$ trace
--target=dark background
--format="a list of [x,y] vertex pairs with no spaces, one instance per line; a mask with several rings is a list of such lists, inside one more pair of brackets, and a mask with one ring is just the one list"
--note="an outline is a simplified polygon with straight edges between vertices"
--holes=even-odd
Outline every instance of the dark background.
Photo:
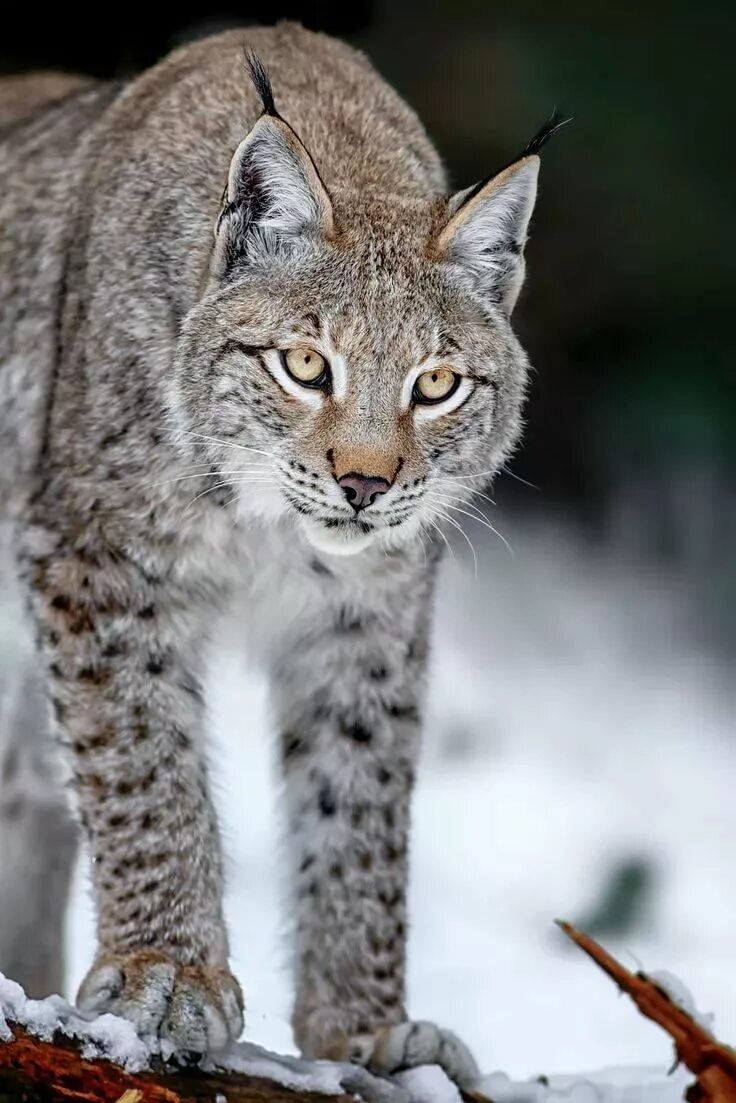
[[592,540],[610,542],[686,574],[706,631],[730,646],[736,616],[736,486],[736,404],[731,351],[736,222],[733,216],[733,48],[736,20],[732,3],[648,3],[446,0],[417,3],[382,0],[233,3],[124,6],[103,9],[18,6],[0,42],[0,69],[61,68],[107,77],[134,74],[186,38],[228,25],[296,18],[314,28],[342,35],[368,52],[379,68],[419,112],[459,187],[471,184],[516,153],[554,106],[575,117],[544,154],[541,193],[529,248],[529,279],[517,313],[517,325],[535,364],[526,440],[512,470],[538,490],[505,477],[498,491],[505,509],[561,514]]

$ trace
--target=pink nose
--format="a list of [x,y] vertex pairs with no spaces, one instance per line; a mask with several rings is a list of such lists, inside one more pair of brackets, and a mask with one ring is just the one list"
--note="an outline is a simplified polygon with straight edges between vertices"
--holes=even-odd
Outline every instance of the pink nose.
[[351,506],[357,512],[369,506],[379,497],[390,489],[391,484],[385,478],[367,476],[353,472],[341,477],[337,480]]

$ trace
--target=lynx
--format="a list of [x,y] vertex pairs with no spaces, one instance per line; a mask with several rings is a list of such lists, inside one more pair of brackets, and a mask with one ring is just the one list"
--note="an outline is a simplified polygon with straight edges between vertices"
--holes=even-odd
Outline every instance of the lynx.
[[[222,902],[222,855],[203,746],[203,665],[212,628],[237,591],[245,591],[250,640],[269,673],[284,781],[295,949],[294,1039],[305,1056],[347,1059],[382,1072],[436,1060],[462,1085],[475,1078],[473,1057],[450,1031],[410,1020],[405,1005],[406,902],[410,799],[417,764],[435,578],[448,524],[497,471],[519,438],[528,363],[509,322],[524,276],[523,250],[536,193],[540,146],[556,126],[549,123],[515,161],[472,188],[452,194],[438,156],[415,115],[358,52],[333,40],[287,23],[270,29],[229,32],[186,46],[131,83],[73,87],[51,103],[32,95],[2,132],[2,323],[0,327],[0,489],[36,631],[50,720],[31,704],[33,675],[2,736],[1,967],[37,988],[47,983],[60,947],[32,977],[25,949],[23,909],[51,896],[61,909],[73,845],[39,741],[51,723],[91,864],[99,945],[77,1001],[88,1012],[112,1010],[185,1053],[223,1048],[243,1027],[242,991],[230,971]],[[64,839],[57,863],[43,856]],[[11,840],[26,839],[24,858]]]

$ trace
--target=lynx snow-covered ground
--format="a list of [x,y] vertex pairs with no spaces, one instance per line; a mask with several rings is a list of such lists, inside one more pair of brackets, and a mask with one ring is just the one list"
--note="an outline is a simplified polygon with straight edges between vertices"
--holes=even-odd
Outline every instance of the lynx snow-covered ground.
[[[498,1069],[515,1078],[607,1068],[634,1069],[617,1099],[665,1098],[646,1086],[660,1081],[671,1060],[671,1045],[656,1027],[644,1021],[587,959],[567,946],[553,927],[554,916],[576,920],[596,910],[616,866],[635,858],[653,871],[641,899],[641,914],[622,939],[603,939],[627,964],[652,970],[666,968],[686,982],[724,1040],[736,1041],[736,802],[732,797],[736,768],[735,695],[718,660],[692,637],[691,618],[674,581],[582,546],[572,535],[545,526],[511,531],[512,557],[500,542],[479,547],[478,580],[468,562],[448,563],[439,603],[426,748],[416,797],[411,900],[410,1003],[412,1014],[452,1027],[472,1045],[484,1071]],[[211,684],[212,754],[229,858],[228,910],[236,970],[247,992],[247,1039],[280,1052],[290,1052],[288,950],[277,869],[280,831],[263,684],[242,662],[234,623],[213,658]],[[69,926],[72,991],[88,963],[93,943],[86,886],[79,874]],[[682,1087],[672,1083],[667,1098],[677,1098]]]
[[[427,1066],[411,1069],[389,1078],[377,1077],[359,1066],[324,1061],[314,1062],[288,1055],[276,1054],[247,1041],[231,1044],[227,1050],[202,1060],[199,1067],[212,1073],[239,1073],[269,1079],[292,1089],[358,1098],[366,1103],[461,1103],[459,1091],[439,1068]],[[108,1014],[86,1019],[59,995],[40,1000],[28,999],[19,985],[0,974],[0,1044],[13,1044],[13,1029],[19,1025],[45,1042],[64,1035],[74,1040],[83,1058],[89,1060],[110,1059],[132,1074],[150,1068],[153,1058],[168,1057],[165,1043],[138,1037],[129,1021]],[[514,1082],[503,1073],[490,1074],[477,1085],[499,1103],[552,1103],[573,1098],[574,1103],[651,1103],[679,1103],[687,1080],[684,1069],[666,1077],[661,1070],[621,1069],[602,1071],[593,1076],[554,1076],[543,1082],[538,1079]]]

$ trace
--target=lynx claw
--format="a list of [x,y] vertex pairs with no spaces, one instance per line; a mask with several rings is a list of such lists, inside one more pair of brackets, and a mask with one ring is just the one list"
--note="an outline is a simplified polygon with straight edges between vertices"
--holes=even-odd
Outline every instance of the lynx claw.
[[388,1075],[427,1064],[439,1065],[460,1088],[471,1089],[479,1080],[479,1070],[469,1049],[456,1035],[429,1022],[406,1022],[381,1029],[374,1035],[369,1034],[354,1036],[350,1041],[349,1060],[382,1075]]
[[156,1036],[168,1043],[174,1053],[189,1057],[219,1050],[238,1037],[243,1027],[243,999],[238,983],[224,966],[189,966],[180,964],[166,954],[155,951],[140,951],[125,955],[102,955],[92,968],[80,987],[77,999],[79,1009],[88,1013],[112,1012],[129,1019],[141,1036]]

